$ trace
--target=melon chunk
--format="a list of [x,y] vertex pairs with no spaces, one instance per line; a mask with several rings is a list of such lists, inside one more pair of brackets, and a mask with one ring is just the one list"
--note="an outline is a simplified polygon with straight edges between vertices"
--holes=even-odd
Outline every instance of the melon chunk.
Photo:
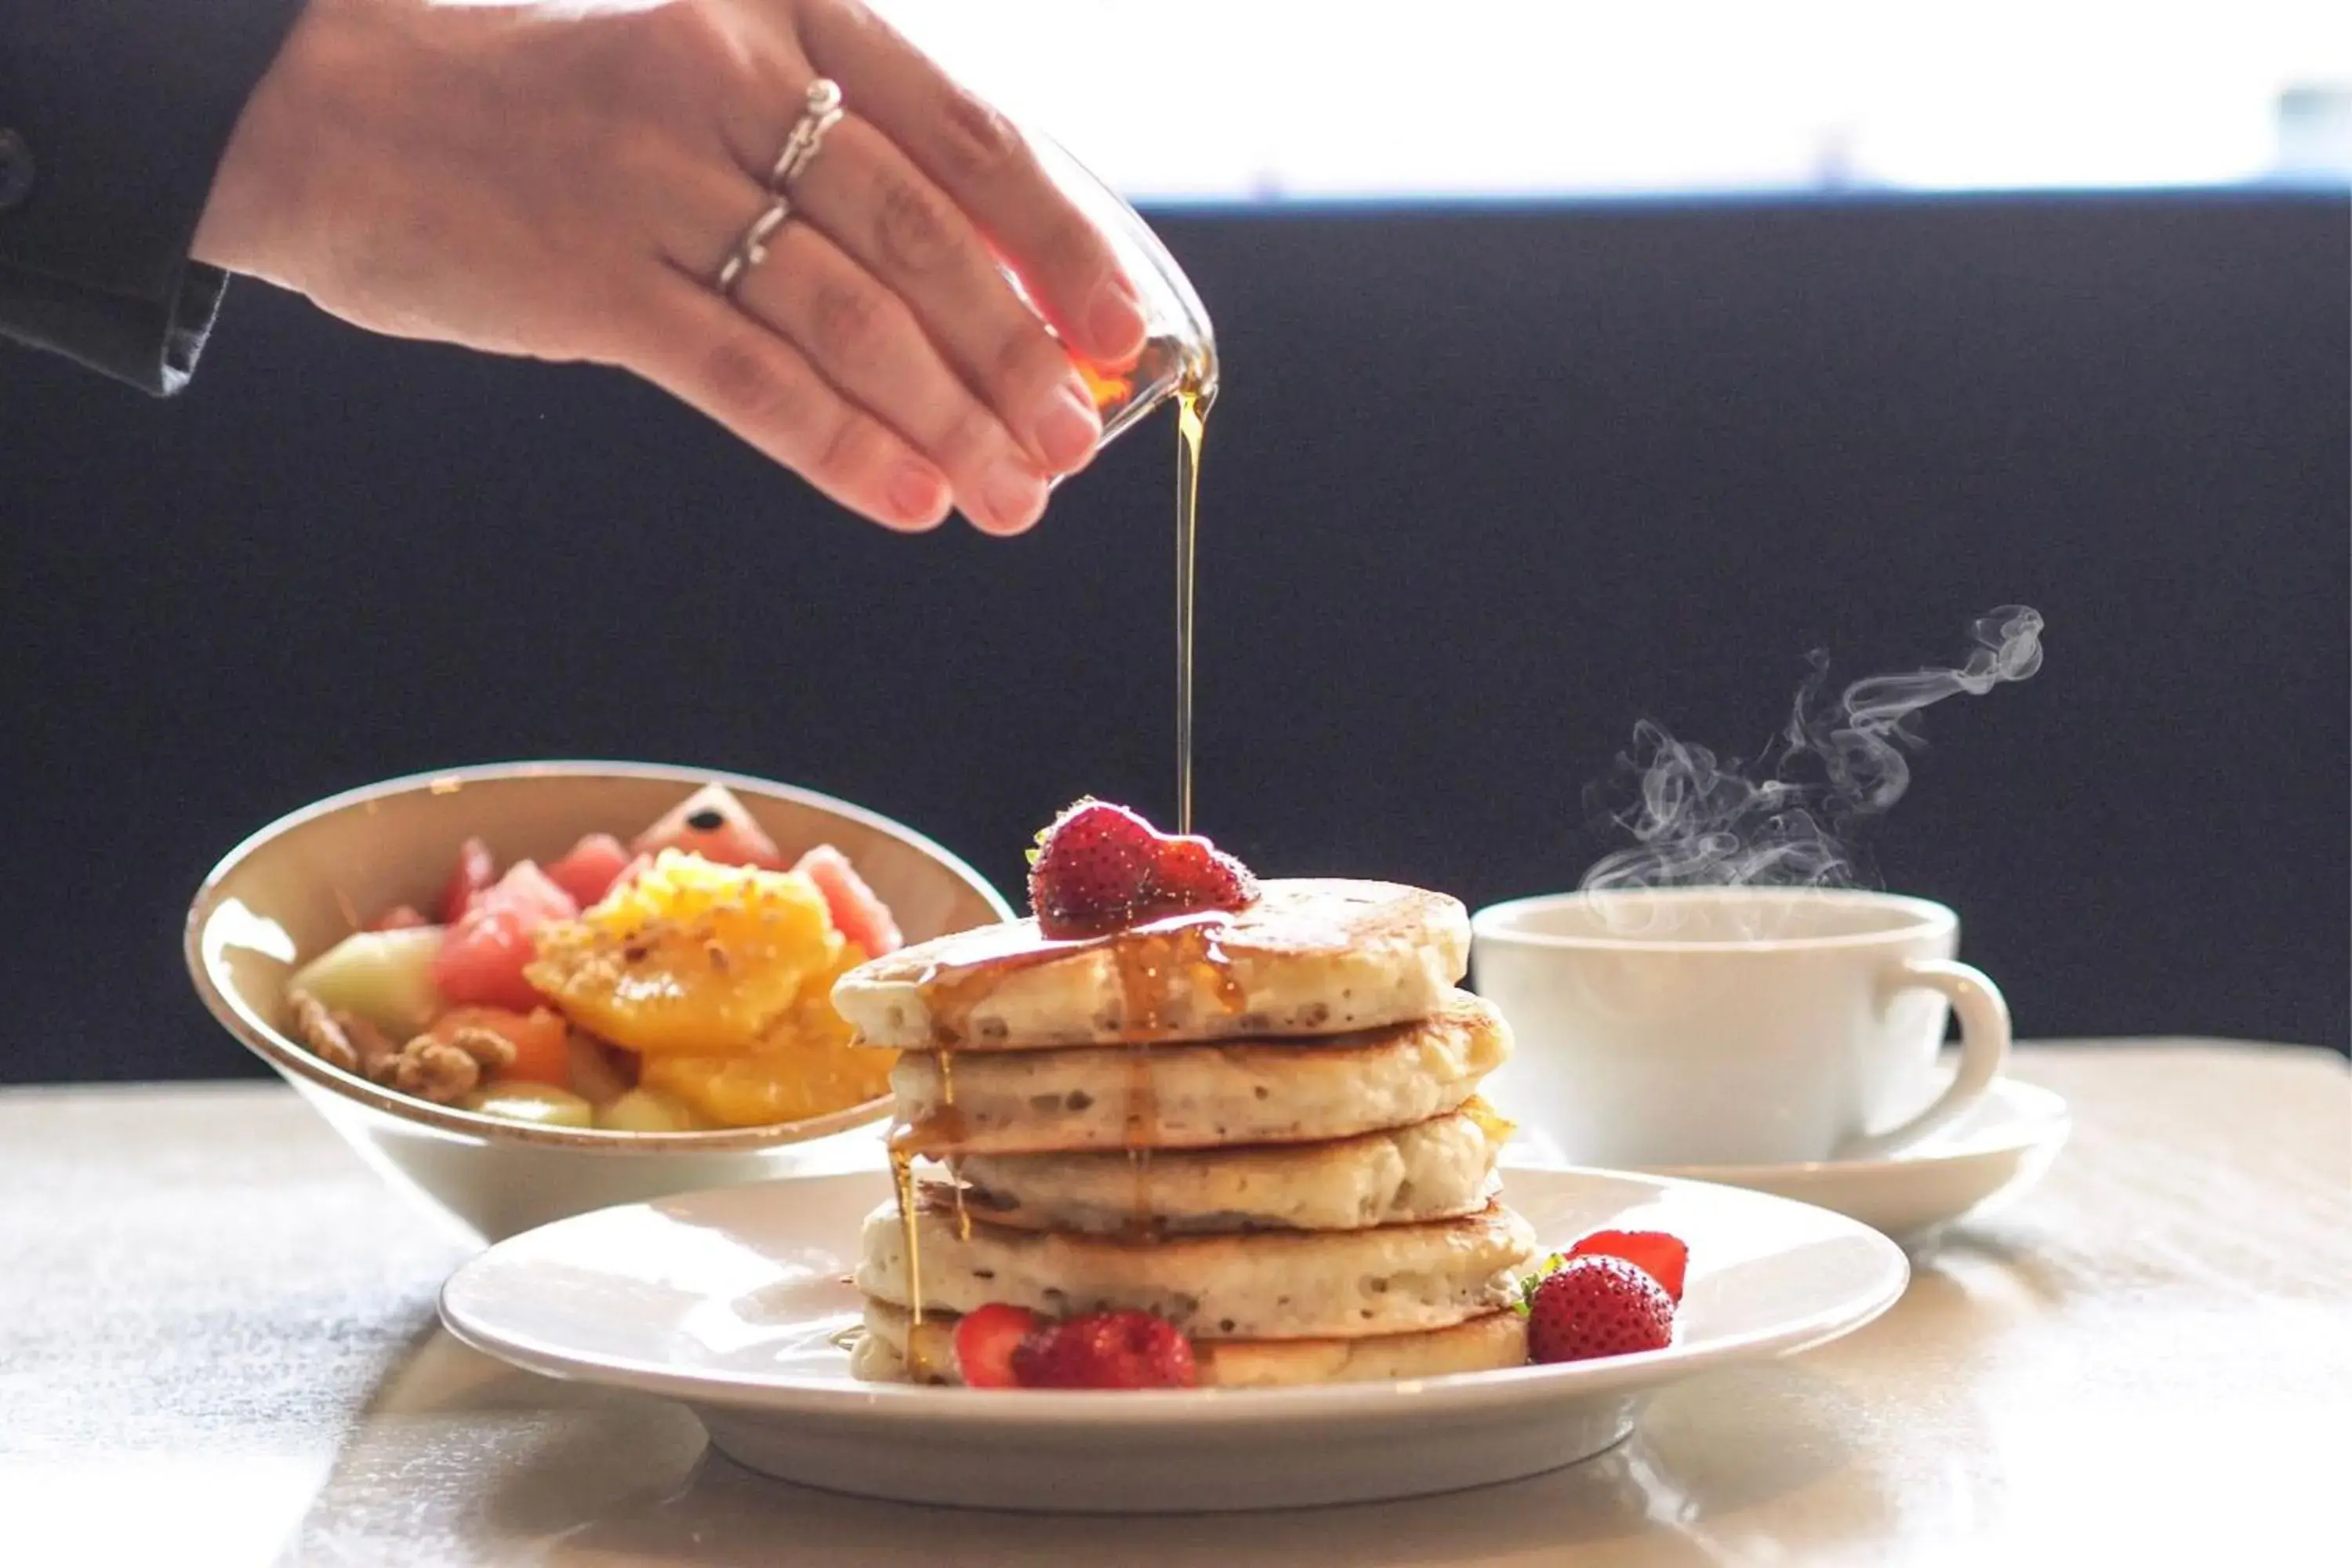
[[373,1024],[394,1040],[402,1042],[425,1030],[446,1004],[433,977],[433,966],[445,934],[440,927],[426,926],[352,934],[298,971],[289,983],[289,989],[308,992],[331,1011],[347,1013]]
[[468,1092],[457,1101],[460,1109],[542,1126],[588,1128],[595,1124],[594,1110],[587,1100],[567,1090],[542,1084],[516,1082],[493,1084]]

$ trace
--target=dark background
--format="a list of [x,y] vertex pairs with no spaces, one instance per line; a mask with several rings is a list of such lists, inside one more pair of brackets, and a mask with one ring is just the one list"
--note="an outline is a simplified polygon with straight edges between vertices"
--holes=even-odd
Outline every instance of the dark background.
[[[1199,680],[1200,826],[1271,875],[1339,870],[1427,882],[1476,902],[1570,885],[1601,848],[1579,801],[1646,716],[1712,746],[1750,751],[1770,736],[1817,643],[1844,678],[1959,658],[1972,616],[2013,601],[2046,613],[2048,665],[2033,681],[1930,710],[1913,787],[1874,841],[1882,880],[1959,907],[1967,952],[2002,981],[2026,1036],[2207,1032],[2345,1046],[2347,1033],[2347,203],[2341,195],[2250,194],[1185,213],[1157,220],[1218,320],[1227,374],[1205,466]],[[177,966],[180,910],[213,858],[274,816],[349,784],[447,763],[546,755],[639,757],[740,769],[828,789],[910,821],[1013,887],[1034,827],[1080,792],[1171,807],[1171,433],[1164,414],[1067,486],[1034,536],[896,538],[847,520],[719,432],[629,378],[371,339],[262,286],[239,286],[190,394],[160,405],[30,353],[0,350],[0,514],[10,548],[5,1080],[259,1071],[201,1014]]]

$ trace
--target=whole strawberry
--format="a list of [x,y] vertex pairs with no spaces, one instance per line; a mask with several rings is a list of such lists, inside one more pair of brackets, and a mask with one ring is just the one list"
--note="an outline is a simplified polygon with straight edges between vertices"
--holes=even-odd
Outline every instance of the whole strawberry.
[[1124,807],[1087,798],[1073,804],[1039,835],[1029,874],[1030,899],[1043,934],[1055,939],[1097,935],[1133,923],[1155,854],[1159,837],[1144,819]]
[[1170,1322],[1153,1314],[1135,1310],[1090,1313],[1034,1330],[1012,1352],[1011,1371],[1019,1386],[1032,1388],[1086,1389],[1131,1389],[1191,1387],[1197,1380],[1191,1342]]
[[1561,1363],[1664,1349],[1673,1342],[1675,1308],[1664,1289],[1642,1268],[1616,1258],[1595,1254],[1570,1258],[1529,1287],[1527,1300],[1529,1359],[1539,1363]]

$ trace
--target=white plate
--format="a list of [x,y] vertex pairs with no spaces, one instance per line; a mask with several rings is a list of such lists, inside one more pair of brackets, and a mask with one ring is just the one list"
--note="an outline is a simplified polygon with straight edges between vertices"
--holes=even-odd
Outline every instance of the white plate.
[[1693,1257],[1675,1345],[1636,1356],[1412,1381],[1287,1389],[1118,1393],[967,1390],[856,1383],[835,1336],[858,1320],[858,1295],[847,1282],[863,1218],[888,1191],[870,1174],[830,1175],[720,1189],[571,1217],[500,1243],[461,1268],[442,1291],[441,1315],[460,1339],[528,1370],[680,1398],[696,1408],[719,1449],[754,1469],[835,1490],[917,1501],[1069,1512],[1202,1511],[1404,1497],[1524,1477],[1588,1458],[1624,1437],[1643,1394],[1703,1370],[1794,1352],[1859,1328],[1899,1298],[1909,1273],[1902,1253],[1876,1232],[1816,1207],[1728,1188],[1612,1173],[1551,1171],[1512,1173],[1505,1197],[1553,1245],[1607,1226],[1667,1229],[1689,1241]]
[[1910,1150],[1877,1159],[1778,1165],[1673,1167],[1654,1173],[1725,1184],[1820,1205],[1860,1221],[1907,1245],[1917,1245],[1954,1220],[1990,1211],[2029,1189],[2053,1163],[2072,1129],[2065,1101],[2052,1090],[2004,1078],[1960,1119]]

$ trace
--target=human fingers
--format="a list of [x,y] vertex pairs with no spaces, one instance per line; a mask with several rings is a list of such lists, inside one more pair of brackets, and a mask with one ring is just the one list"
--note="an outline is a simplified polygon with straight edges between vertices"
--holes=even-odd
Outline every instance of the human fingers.
[[[1018,533],[1034,523],[1046,503],[1045,478],[1023,447],[949,364],[908,305],[812,224],[793,218],[767,239],[765,258],[744,272],[733,289],[735,302],[796,347],[835,388],[895,429],[944,472],[953,488],[959,507],[983,532]],[[736,205],[755,211],[761,193],[746,184]]]
[[646,290],[638,315],[642,331],[628,342],[619,362],[705,414],[841,504],[892,530],[915,532],[936,527],[946,516],[952,492],[944,474],[904,437],[830,385],[799,349],[713,291],[706,281],[664,268]]
[[1146,323],[1136,291],[1102,234],[1050,179],[1033,149],[1004,116],[964,88],[858,0],[792,0],[803,45],[815,70],[841,81],[853,107],[899,148],[984,233],[1016,271],[1047,319],[1083,357],[1105,365],[1126,364],[1144,344]]
[[951,199],[853,106],[792,186],[791,195],[797,213],[822,230],[883,286],[904,301],[939,353],[1042,464],[1058,474],[1076,470],[1090,458],[1101,434],[1098,415],[1066,347],[1013,288],[982,232]]

